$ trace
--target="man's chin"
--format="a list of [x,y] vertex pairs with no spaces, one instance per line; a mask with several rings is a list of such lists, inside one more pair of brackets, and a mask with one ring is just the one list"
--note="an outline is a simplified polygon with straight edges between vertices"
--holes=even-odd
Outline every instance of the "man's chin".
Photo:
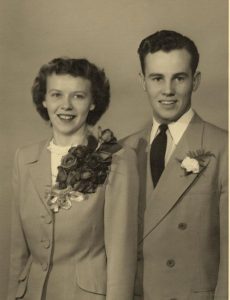
[[163,114],[160,116],[156,116],[155,118],[157,122],[161,124],[163,123],[167,124],[172,122],[176,122],[181,116],[180,114]]

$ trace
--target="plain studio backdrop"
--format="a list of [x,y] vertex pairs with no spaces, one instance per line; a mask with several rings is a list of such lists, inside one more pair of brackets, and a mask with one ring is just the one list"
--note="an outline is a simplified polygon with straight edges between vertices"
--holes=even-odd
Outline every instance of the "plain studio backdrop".
[[1,107],[0,132],[1,142],[0,153],[1,157],[0,230],[0,299],[5,299],[8,276],[9,254],[10,203],[12,195],[11,176],[14,153],[17,147],[42,139],[51,133],[49,125],[44,122],[36,112],[32,102],[30,90],[34,78],[41,65],[56,57],[65,56],[80,58],[84,57],[104,68],[111,83],[111,106],[100,122],[103,128],[111,128],[119,139],[141,128],[151,116],[151,111],[145,94],[139,82],[138,74],[140,70],[137,52],[138,45],[143,38],[157,30],[168,29],[179,31],[194,40],[198,47],[201,58],[199,68],[202,74],[201,86],[193,95],[193,106],[197,112],[207,120],[223,128],[228,128],[228,0],[67,0],[0,0],[0,53],[1,91],[0,95]]

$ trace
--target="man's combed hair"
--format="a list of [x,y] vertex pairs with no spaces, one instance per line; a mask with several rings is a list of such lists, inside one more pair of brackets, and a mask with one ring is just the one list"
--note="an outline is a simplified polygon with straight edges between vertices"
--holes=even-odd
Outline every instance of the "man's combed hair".
[[47,77],[53,74],[62,75],[70,75],[74,77],[81,77],[87,79],[91,82],[91,89],[92,97],[95,108],[91,111],[89,111],[88,116],[86,122],[90,125],[95,125],[100,118],[109,106],[110,98],[110,85],[108,80],[103,69],[100,69],[95,65],[90,62],[86,59],[75,59],[60,57],[61,58],[56,58],[41,67],[33,83],[32,89],[32,93],[33,101],[35,105],[37,110],[43,119],[49,121],[49,116],[47,110],[43,105],[45,98],[47,90]]
[[191,66],[193,74],[194,74],[197,68],[199,61],[199,54],[197,48],[195,44],[192,40],[185,36],[181,34],[174,31],[162,30],[163,31],[158,31],[142,40],[139,46],[138,51],[139,56],[142,70],[143,74],[145,74],[145,58],[148,53],[154,53],[158,51],[170,52],[170,51],[178,49],[186,49],[190,53],[191,57]]

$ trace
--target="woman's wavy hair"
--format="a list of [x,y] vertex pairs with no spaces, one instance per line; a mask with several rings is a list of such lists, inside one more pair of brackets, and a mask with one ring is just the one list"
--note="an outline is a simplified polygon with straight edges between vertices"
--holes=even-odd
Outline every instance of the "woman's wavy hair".
[[52,60],[47,64],[43,65],[40,69],[33,83],[32,89],[32,93],[33,101],[35,105],[38,112],[44,120],[49,121],[49,116],[47,110],[43,105],[45,98],[47,90],[47,77],[52,74],[63,75],[67,74],[76,77],[81,77],[87,79],[91,82],[91,89],[92,97],[95,108],[91,111],[89,111],[86,122],[90,125],[95,125],[104,113],[109,106],[110,98],[110,85],[108,80],[103,69],[99,69],[97,66],[90,62],[86,59],[76,59],[70,58],[60,57]]

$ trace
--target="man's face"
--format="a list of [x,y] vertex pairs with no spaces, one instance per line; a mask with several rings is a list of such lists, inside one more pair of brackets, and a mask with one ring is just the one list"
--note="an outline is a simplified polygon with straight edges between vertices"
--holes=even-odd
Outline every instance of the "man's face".
[[191,100],[192,92],[198,88],[200,80],[200,73],[198,72],[192,75],[191,62],[191,54],[185,49],[177,49],[169,52],[158,51],[154,53],[148,53],[145,58],[145,74],[141,74],[144,89],[148,96],[152,109],[154,118],[160,123],[169,123],[177,120],[187,111],[188,111],[191,105]]

